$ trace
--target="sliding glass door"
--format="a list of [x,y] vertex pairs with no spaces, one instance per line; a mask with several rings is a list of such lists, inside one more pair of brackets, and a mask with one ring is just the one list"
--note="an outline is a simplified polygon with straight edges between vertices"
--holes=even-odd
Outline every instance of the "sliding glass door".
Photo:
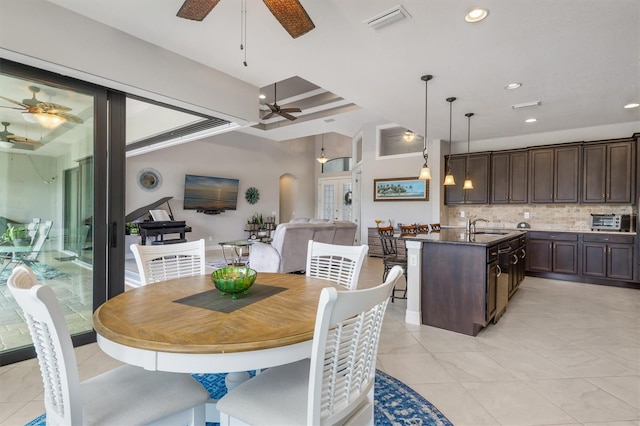
[[107,179],[96,179],[96,171],[107,171],[107,157],[95,153],[107,151],[106,136],[98,136],[96,129],[106,128],[107,90],[41,71],[0,60],[0,186],[0,319],[0,365],[32,356],[31,340],[24,320],[6,286],[8,277],[15,266],[26,265],[34,271],[40,283],[52,287],[63,306],[64,317],[76,342],[93,340],[92,312],[105,298],[107,235],[105,231],[107,220],[106,197],[94,203],[96,193],[103,197],[108,191]]

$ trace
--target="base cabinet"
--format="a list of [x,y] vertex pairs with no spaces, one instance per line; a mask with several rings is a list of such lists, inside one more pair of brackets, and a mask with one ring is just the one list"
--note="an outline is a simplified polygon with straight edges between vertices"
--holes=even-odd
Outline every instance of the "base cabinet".
[[550,272],[566,274],[578,274],[578,234],[573,233],[531,232],[527,235],[526,251],[527,255],[526,270],[536,272]]
[[632,236],[618,236],[584,235],[583,252],[583,262],[582,275],[587,276],[629,281],[633,280],[633,270],[634,248]]

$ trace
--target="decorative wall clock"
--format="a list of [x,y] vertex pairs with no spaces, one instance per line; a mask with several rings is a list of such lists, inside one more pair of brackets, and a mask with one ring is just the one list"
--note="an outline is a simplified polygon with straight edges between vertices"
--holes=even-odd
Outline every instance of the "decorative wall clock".
[[251,187],[246,190],[245,197],[246,201],[250,203],[251,204],[256,204],[259,199],[259,193],[258,189],[254,187]]
[[144,168],[139,171],[137,177],[137,182],[141,189],[148,191],[155,191],[159,189],[162,183],[162,178],[160,174],[156,169],[150,168]]

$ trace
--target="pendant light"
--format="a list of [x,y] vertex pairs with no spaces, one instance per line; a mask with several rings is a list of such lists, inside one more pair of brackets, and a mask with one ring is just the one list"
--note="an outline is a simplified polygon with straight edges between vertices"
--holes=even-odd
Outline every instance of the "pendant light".
[[424,139],[423,152],[424,164],[421,169],[418,179],[423,180],[431,180],[431,173],[429,168],[428,163],[427,126],[428,122],[427,120],[428,116],[427,112],[428,108],[428,82],[434,77],[431,75],[422,75],[421,80],[425,82],[425,120]]
[[456,99],[456,97],[450,97],[445,100],[449,102],[450,108],[450,112],[449,135],[449,154],[447,164],[447,169],[443,185],[446,186],[454,186],[455,182],[454,177],[451,172],[451,154],[452,132],[452,104]]
[[467,154],[467,158],[465,170],[465,180],[463,186],[463,190],[469,190],[474,189],[472,182],[469,176],[469,171],[470,167],[469,163],[470,131],[470,122],[471,118],[475,113],[466,113],[465,115],[468,119],[468,133]]
[[322,144],[320,156],[316,158],[319,163],[324,164],[329,160],[325,155],[324,148],[324,132],[322,135]]

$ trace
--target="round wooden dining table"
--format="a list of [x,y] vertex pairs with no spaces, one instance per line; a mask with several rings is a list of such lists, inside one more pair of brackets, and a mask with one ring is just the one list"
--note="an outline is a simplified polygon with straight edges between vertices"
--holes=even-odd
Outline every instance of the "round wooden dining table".
[[209,275],[181,278],[151,284],[122,293],[104,303],[94,312],[93,323],[100,348],[115,359],[150,370],[189,373],[243,372],[291,363],[310,356],[318,302],[321,290],[326,287],[343,288],[329,281],[294,274],[258,273],[257,280],[248,293],[232,300],[230,295],[223,295],[214,287]]

